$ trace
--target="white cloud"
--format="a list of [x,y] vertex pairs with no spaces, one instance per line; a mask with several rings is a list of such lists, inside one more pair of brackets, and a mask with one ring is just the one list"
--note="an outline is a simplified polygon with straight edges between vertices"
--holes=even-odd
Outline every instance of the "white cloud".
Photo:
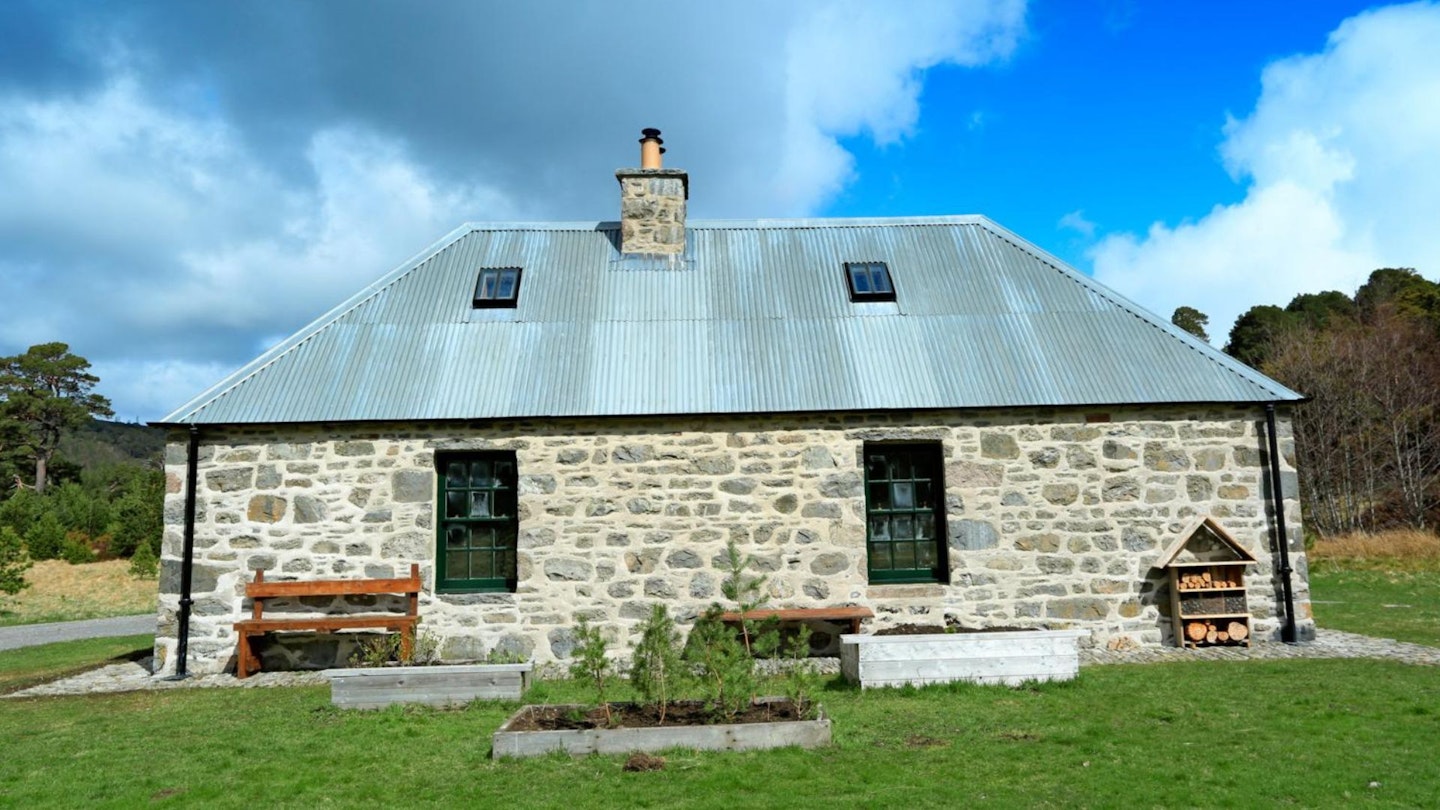
[[1440,270],[1440,240],[1435,240],[1435,211],[1440,211],[1440,112],[1440,49],[1440,6],[1424,3],[1373,10],[1345,21],[1331,35],[1323,52],[1276,61],[1263,71],[1261,96],[1249,117],[1228,121],[1220,154],[1233,177],[1249,184],[1244,200],[1217,208],[1197,220],[1173,226],[1157,223],[1144,235],[1109,235],[1091,250],[1096,277],[1164,316],[1180,305],[1194,306],[1209,315],[1219,344],[1238,315],[1254,304],[1285,304],[1297,293],[1336,289],[1351,294],[1373,269],[1384,266],[1413,266],[1432,279]]
[[793,206],[807,211],[815,209],[852,179],[853,157],[839,144],[839,139],[864,134],[881,146],[895,143],[913,131],[919,117],[923,72],[937,65],[977,66],[1009,57],[1024,32],[1025,3],[1021,0],[1002,0],[986,4],[912,3],[901,6],[848,2],[834,3],[803,20],[789,35],[786,65],[786,146],[776,192]]
[[[889,5],[841,0],[807,5],[724,7],[654,4],[644,13],[527,4],[487,10],[463,3],[412,8],[362,7],[334,21],[278,5],[263,15],[217,6],[120,7],[75,15],[72,35],[98,78],[64,88],[8,80],[0,94],[0,355],[45,340],[63,340],[92,361],[122,417],[157,418],[255,355],[268,337],[290,333],[468,219],[614,218],[617,198],[609,170],[633,158],[635,129],[659,124],[694,177],[692,210],[698,216],[777,216],[813,214],[852,179],[853,161],[843,142],[859,135],[884,146],[902,140],[916,128],[925,70],[937,65],[975,66],[1006,58],[1024,32],[1024,0]],[[409,48],[377,63],[365,49],[397,32],[431,47]],[[295,46],[254,58],[284,23]],[[551,48],[534,47],[540,30]],[[674,36],[695,29],[707,37]]]
[[494,189],[442,182],[417,165],[396,142],[354,126],[319,131],[311,139],[304,179],[287,183],[267,170],[223,121],[164,110],[124,76],[88,97],[51,101],[11,101],[0,108],[0,234],[18,255],[0,262],[0,341],[16,350],[43,340],[64,340],[99,367],[120,371],[114,379],[103,375],[101,390],[130,412],[152,419],[217,379],[202,376],[235,366],[254,347],[253,335],[288,331],[322,312],[467,218],[515,218],[520,210]]
[[1059,228],[1073,231],[1086,239],[1093,238],[1096,230],[1096,224],[1085,217],[1083,210],[1076,210],[1067,213],[1061,217],[1057,224]]

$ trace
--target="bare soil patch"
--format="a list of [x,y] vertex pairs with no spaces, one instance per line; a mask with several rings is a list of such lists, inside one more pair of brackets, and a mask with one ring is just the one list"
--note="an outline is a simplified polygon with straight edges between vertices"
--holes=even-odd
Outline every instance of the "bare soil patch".
[[100,618],[147,613],[155,610],[157,597],[157,580],[139,579],[129,574],[129,561],[124,559],[76,565],[57,560],[39,561],[25,573],[30,586],[15,595],[0,596],[0,624],[9,625]]
[[[530,706],[509,725],[508,731],[537,731],[582,730],[613,728],[642,728],[710,725],[718,722],[701,702],[686,701],[669,704],[662,725],[657,706],[628,703],[611,703],[608,722],[605,710],[601,707],[580,709],[568,706]],[[801,720],[805,719],[788,700],[777,699],[759,702],[726,723],[762,723]]]
[[900,624],[877,631],[872,635],[879,636],[920,635],[937,634],[964,634],[1031,631],[1037,628],[1003,626],[980,628],[967,628],[955,626]]

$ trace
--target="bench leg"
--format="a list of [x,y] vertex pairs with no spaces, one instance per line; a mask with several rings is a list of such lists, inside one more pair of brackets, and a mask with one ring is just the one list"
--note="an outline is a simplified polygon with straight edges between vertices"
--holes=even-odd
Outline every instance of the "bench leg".
[[249,634],[242,632],[239,636],[237,647],[237,664],[236,673],[237,679],[245,679],[251,673],[252,659]]
[[401,644],[400,655],[402,663],[413,663],[414,639],[415,630],[413,625],[409,625],[401,630]]

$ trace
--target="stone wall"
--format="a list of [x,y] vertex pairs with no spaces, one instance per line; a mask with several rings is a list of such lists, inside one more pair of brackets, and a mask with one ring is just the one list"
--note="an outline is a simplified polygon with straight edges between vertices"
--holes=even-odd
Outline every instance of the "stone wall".
[[[242,617],[244,584],[261,568],[269,579],[402,575],[416,561],[429,582],[436,550],[436,451],[465,449],[514,450],[519,464],[519,583],[516,594],[423,594],[422,629],[443,638],[449,656],[473,656],[498,647],[548,661],[569,657],[574,621],[583,614],[625,644],[657,599],[687,622],[720,596],[721,556],[732,538],[768,578],[770,604],[779,607],[866,605],[876,610],[871,629],[898,623],[1071,627],[1093,630],[1091,643],[1119,646],[1167,644],[1170,636],[1167,587],[1151,563],[1193,516],[1208,513],[1262,560],[1246,578],[1257,639],[1278,638],[1278,583],[1273,572],[1262,410],[1168,406],[1108,411],[1042,410],[513,421],[461,424],[355,424],[211,428],[201,433],[190,670],[203,673],[234,665],[233,622]],[[949,582],[930,585],[868,585],[866,570],[862,449],[866,441],[938,441],[944,453]],[[168,495],[156,648],[165,670],[172,672],[184,507],[185,436],[176,431],[167,452]],[[1298,622],[1303,637],[1313,634],[1289,423],[1281,418],[1281,442]],[[346,653],[334,636],[314,646],[276,642],[263,654],[267,666],[322,666]]]

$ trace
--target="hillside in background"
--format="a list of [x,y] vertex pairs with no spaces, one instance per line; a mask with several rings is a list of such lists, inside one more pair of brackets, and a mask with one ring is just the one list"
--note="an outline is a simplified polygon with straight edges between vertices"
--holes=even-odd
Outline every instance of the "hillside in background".
[[64,460],[85,470],[92,470],[117,464],[133,464],[157,470],[164,450],[164,430],[137,423],[125,423],[91,419],[83,428],[67,432],[61,442],[59,454]]

